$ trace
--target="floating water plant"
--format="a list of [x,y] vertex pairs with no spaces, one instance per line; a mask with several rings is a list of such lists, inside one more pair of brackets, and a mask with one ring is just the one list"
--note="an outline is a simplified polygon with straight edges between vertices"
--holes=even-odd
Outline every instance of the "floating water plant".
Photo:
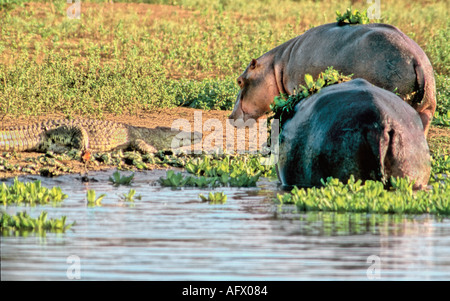
[[41,181],[30,182],[24,183],[18,180],[16,176],[12,185],[8,185],[5,183],[0,184],[0,201],[5,205],[26,203],[32,205],[39,204],[58,203],[67,198],[67,195],[63,193],[60,187],[54,187],[50,189],[45,187],[41,186]]
[[367,11],[360,12],[356,9],[352,11],[350,8],[347,8],[346,12],[343,14],[340,13],[340,11],[336,11],[336,15],[337,15],[336,21],[340,24],[367,24],[369,23],[369,19],[367,15]]
[[222,192],[210,192],[207,197],[202,194],[199,194],[199,196],[203,202],[208,202],[211,204],[223,204],[226,202],[227,198],[227,196]]
[[102,199],[107,195],[105,194],[101,194],[97,199],[95,190],[91,189],[89,189],[86,196],[87,200],[89,206],[101,206],[101,203]]
[[[230,180],[241,176],[245,176],[249,178],[254,177],[259,178],[259,176],[272,177],[276,177],[276,172],[273,165],[261,165],[261,155],[248,155],[234,156],[226,155],[221,158],[214,158],[205,154],[204,156],[188,160],[185,167],[188,172],[198,176],[202,175],[209,177],[220,177],[224,175],[228,175]],[[252,186],[251,184],[246,186]]]
[[60,233],[64,232],[76,223],[68,224],[66,222],[66,216],[62,216],[61,218],[57,219],[47,219],[47,212],[43,211],[38,218],[32,218],[25,212],[19,212],[15,215],[10,215],[4,212],[1,212],[0,223],[0,232],[3,236],[7,236],[13,233],[17,233],[22,234],[29,232],[37,232],[41,234],[44,232],[53,232]]
[[135,196],[136,192],[134,189],[130,189],[130,191],[126,194],[122,194],[121,199],[122,200],[126,202],[134,202],[136,198],[137,199],[139,200],[141,199],[141,195]]
[[376,213],[389,213],[418,214],[427,213],[441,215],[450,215],[450,181],[447,183],[433,183],[431,191],[413,191],[413,183],[407,179],[401,178],[391,178],[392,189],[387,190],[382,182],[368,180],[363,184],[361,180],[356,181],[352,176],[345,185],[337,179],[329,178],[323,182],[324,186],[319,188],[314,188],[300,189],[296,187],[289,193],[277,195],[277,201],[282,204],[293,204],[301,211],[324,211],[347,212]]
[[113,173],[112,177],[109,177],[109,181],[111,181],[115,186],[124,185],[130,185],[130,184],[134,177],[134,173],[129,176],[123,176],[117,171]]
[[163,186],[178,187],[184,186],[188,183],[189,179],[190,178],[183,176],[183,174],[181,173],[174,174],[176,173],[172,170],[168,170],[166,174],[166,178],[161,177],[159,180],[160,182]]
[[163,186],[178,187],[191,186],[203,188],[206,187],[229,186],[234,187],[254,187],[261,175],[261,171],[252,168],[240,169],[238,166],[237,169],[229,169],[228,165],[212,166],[208,164],[204,164],[205,162],[197,160],[196,163],[188,163],[185,168],[190,172],[201,176],[194,176],[184,175],[181,173],[176,173],[172,170],[168,170],[165,178],[161,177],[159,180]]

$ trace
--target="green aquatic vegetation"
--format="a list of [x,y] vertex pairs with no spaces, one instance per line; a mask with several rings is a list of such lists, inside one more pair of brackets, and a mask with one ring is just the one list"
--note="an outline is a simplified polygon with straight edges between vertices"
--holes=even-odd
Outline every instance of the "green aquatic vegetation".
[[222,186],[243,187],[251,187],[256,186],[256,183],[262,174],[261,168],[265,168],[256,158],[236,157],[233,158],[228,155],[221,159],[213,159],[208,156],[204,156],[190,160],[186,164],[185,168],[190,173],[200,176],[212,177],[213,179],[217,178]]
[[[255,175],[251,176],[243,174],[239,175],[233,176],[222,175],[221,180],[222,181],[224,181],[224,178],[227,178],[227,181],[231,187],[254,187],[259,179],[261,173],[257,172]],[[226,186],[225,183],[224,186]]]
[[20,235],[25,235],[29,232],[37,232],[38,234],[42,234],[45,232],[51,232],[62,233],[71,228],[75,223],[69,224],[66,223],[66,216],[62,216],[61,218],[51,219],[47,219],[47,212],[43,211],[37,218],[33,218],[29,216],[29,214],[25,212],[19,212],[15,215],[10,215],[4,212],[1,212],[0,223],[0,232],[2,236],[8,236],[12,234],[16,233]]
[[227,197],[224,192],[211,192],[206,196],[202,195],[204,194],[199,194],[200,199],[204,202],[208,202],[210,204],[222,204],[226,203]]
[[181,173],[176,173],[172,170],[168,170],[166,174],[166,178],[160,177],[159,181],[163,186],[178,187],[182,187],[187,185],[188,182],[189,184],[190,178],[185,176]]
[[253,177],[257,175],[272,178],[276,178],[276,172],[273,165],[263,165],[262,163],[263,155],[240,155],[236,156],[228,155],[219,156],[203,155],[200,157],[188,159],[184,167],[185,167],[186,171],[195,175],[203,175],[209,177],[220,177],[225,174],[226,174],[233,178],[243,175],[250,177]]
[[193,186],[201,188],[211,187],[215,187],[219,185],[217,177],[207,177],[203,176],[197,177],[188,176],[188,186]]
[[356,181],[352,176],[345,185],[337,179],[329,178],[321,183],[325,186],[318,188],[301,188],[294,187],[290,193],[281,194],[277,196],[277,201],[281,204],[294,204],[299,211],[323,211],[346,212],[375,213],[389,213],[418,214],[427,213],[439,215],[450,215],[450,181],[443,183],[436,183],[432,184],[432,189],[428,191],[414,191],[412,182],[407,179],[401,178],[391,178],[390,183],[392,187],[388,191],[382,182],[369,180],[364,183],[360,180]]
[[367,11],[360,12],[357,10],[351,10],[351,8],[347,8],[346,12],[343,15],[340,11],[336,11],[336,15],[337,15],[336,21],[340,24],[365,24],[369,23],[369,19],[367,15]]
[[130,185],[134,177],[134,173],[129,176],[122,176],[119,171],[115,171],[112,176],[113,177],[109,177],[109,181],[113,183],[115,186],[124,185]]
[[125,201],[126,202],[133,202],[136,200],[134,199],[140,200],[142,197],[139,195],[135,196],[136,192],[134,189],[130,189],[130,191],[121,195],[121,200]]
[[168,170],[166,174],[166,178],[161,177],[159,180],[162,186],[175,187],[183,187],[190,186],[203,188],[208,187],[213,187],[218,186],[218,177],[204,177],[206,176],[195,177],[187,175],[183,175],[182,173],[176,173],[172,170]]
[[210,172],[204,175],[199,175],[195,176],[185,175],[181,173],[176,173],[172,170],[168,170],[165,178],[161,177],[159,181],[163,186],[176,187],[181,187],[190,186],[202,188],[209,187],[227,186],[236,187],[254,187],[261,176],[261,172],[257,172],[253,174],[221,172],[219,175],[215,170],[208,169]]
[[101,206],[102,199],[107,195],[105,194],[101,194],[100,196],[96,197],[96,193],[95,190],[91,189],[90,188],[87,192],[86,196],[87,200],[89,206],[93,207],[94,206]]
[[63,193],[60,187],[54,187],[50,189],[45,187],[41,186],[41,181],[30,182],[24,183],[18,180],[16,176],[12,185],[8,185],[5,183],[0,184],[0,201],[5,205],[26,203],[30,205],[43,204],[53,203],[53,204],[62,202],[65,198],[69,197]]

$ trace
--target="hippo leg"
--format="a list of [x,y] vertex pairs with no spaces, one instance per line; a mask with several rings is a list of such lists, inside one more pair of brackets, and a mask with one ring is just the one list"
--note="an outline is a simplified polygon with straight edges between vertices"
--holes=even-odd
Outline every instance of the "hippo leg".
[[433,117],[433,113],[429,110],[427,110],[423,112],[418,113],[422,122],[424,129],[424,134],[426,138],[428,134],[428,133],[431,123]]

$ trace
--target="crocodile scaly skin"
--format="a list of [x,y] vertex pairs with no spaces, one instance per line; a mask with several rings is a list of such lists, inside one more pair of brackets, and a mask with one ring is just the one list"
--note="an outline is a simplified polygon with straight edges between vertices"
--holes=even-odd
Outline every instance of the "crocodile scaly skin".
[[[159,149],[169,149],[171,145],[172,139],[176,136],[180,139],[179,131],[173,131],[169,128],[152,128],[135,127],[125,124],[108,121],[104,121],[89,119],[63,119],[59,120],[51,120],[26,126],[16,126],[0,128],[0,151],[16,151],[20,152],[27,151],[45,152],[46,151],[63,152],[72,148],[97,152],[101,152],[119,149],[134,148],[143,152],[155,152]],[[198,137],[194,137],[189,133],[185,132],[194,143]]]

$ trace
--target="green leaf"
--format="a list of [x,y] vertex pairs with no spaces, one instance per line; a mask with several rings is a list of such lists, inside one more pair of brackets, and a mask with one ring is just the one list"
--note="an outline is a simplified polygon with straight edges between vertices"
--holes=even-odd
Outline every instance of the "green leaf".
[[307,85],[308,89],[312,89],[314,86],[314,81],[312,75],[308,74],[305,74],[305,78],[304,76],[306,87]]
[[325,85],[325,80],[321,77],[319,77],[316,82],[315,84],[316,88],[320,89],[321,88]]

